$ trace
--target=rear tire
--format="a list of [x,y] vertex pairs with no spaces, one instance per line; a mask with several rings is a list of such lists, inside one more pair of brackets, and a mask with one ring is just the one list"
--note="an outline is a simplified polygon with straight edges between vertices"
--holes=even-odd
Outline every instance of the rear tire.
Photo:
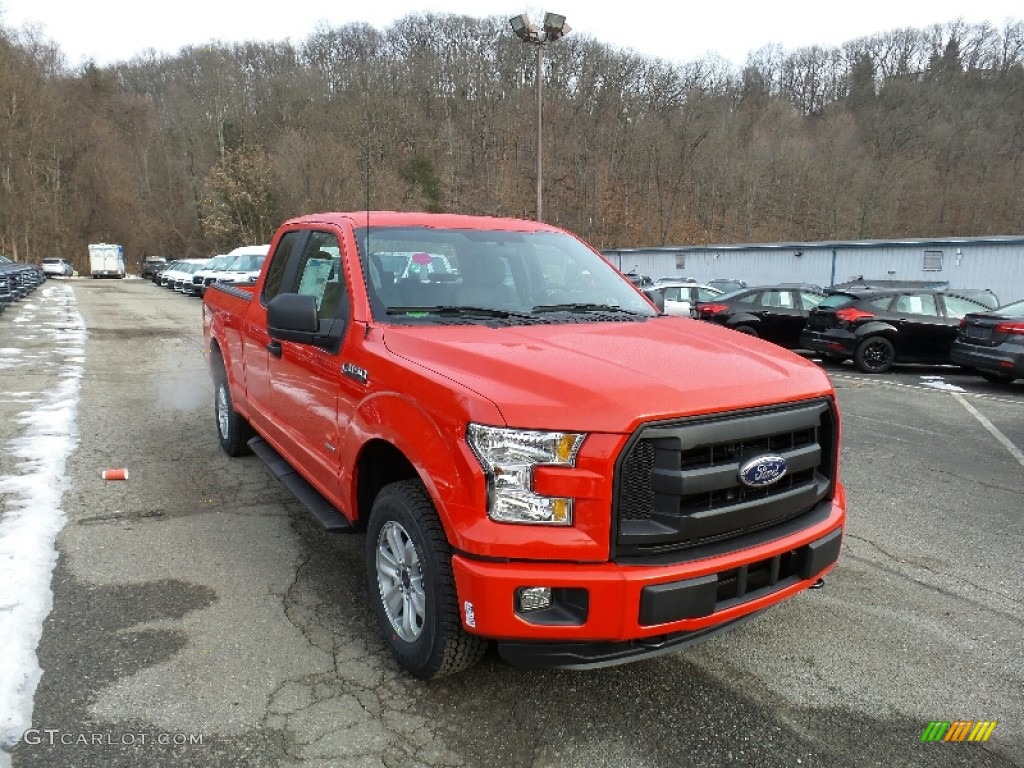
[[732,329],[738,332],[755,337],[759,336],[758,332],[753,327],[745,325],[741,325]]
[[451,562],[451,550],[434,506],[423,484],[417,480],[404,480],[385,486],[374,501],[366,532],[366,561],[371,601],[381,634],[399,665],[415,677],[428,680],[460,672],[477,663],[485,653],[488,643],[485,639],[465,632],[462,627]]
[[893,344],[887,339],[881,336],[872,336],[863,340],[858,346],[855,352],[854,360],[858,369],[866,373],[882,373],[887,371],[892,367],[895,357],[895,349]]
[[214,391],[214,405],[215,423],[221,447],[228,456],[235,457],[246,455],[251,452],[247,442],[255,435],[247,420],[234,410],[226,373],[222,359],[218,355],[215,360]]

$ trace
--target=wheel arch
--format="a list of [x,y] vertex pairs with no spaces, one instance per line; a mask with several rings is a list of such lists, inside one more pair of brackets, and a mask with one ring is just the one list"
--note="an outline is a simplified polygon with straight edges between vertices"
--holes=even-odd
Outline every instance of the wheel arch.
[[728,322],[728,327],[734,329],[738,326],[748,326],[756,328],[760,323],[760,318],[756,315],[748,313],[739,313],[731,317]]
[[897,341],[899,333],[897,328],[890,323],[882,321],[871,321],[860,326],[854,331],[854,335],[858,343],[870,336],[882,336],[886,338],[898,349],[899,347]]
[[348,479],[343,485],[345,508],[354,511],[353,524],[363,526],[368,518],[373,502],[382,487],[394,481],[415,478],[422,483],[434,504],[450,545],[459,549],[461,527],[455,518],[472,513],[466,510],[486,510],[487,492],[482,470],[465,441],[464,424],[438,422],[413,399],[402,395],[388,394],[371,398],[363,402],[352,418],[342,442],[344,451],[341,464],[352,468]]
[[364,529],[374,502],[381,490],[386,486],[402,480],[413,479],[423,480],[410,460],[392,442],[375,437],[363,445],[358,455],[354,469],[356,527]]

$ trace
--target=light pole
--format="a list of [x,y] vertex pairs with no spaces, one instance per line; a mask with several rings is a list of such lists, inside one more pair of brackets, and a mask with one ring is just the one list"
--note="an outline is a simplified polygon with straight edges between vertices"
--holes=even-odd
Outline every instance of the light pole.
[[525,13],[509,20],[515,34],[521,41],[535,46],[537,51],[536,79],[537,83],[537,109],[536,168],[536,220],[543,221],[542,210],[542,120],[543,98],[543,49],[546,44],[556,41],[572,30],[566,22],[565,15],[546,13],[544,19],[543,34],[539,33]]

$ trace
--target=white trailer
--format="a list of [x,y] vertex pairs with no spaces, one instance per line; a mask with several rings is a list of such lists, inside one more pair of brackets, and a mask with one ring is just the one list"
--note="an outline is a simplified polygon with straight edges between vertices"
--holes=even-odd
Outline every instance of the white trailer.
[[101,243],[89,245],[90,267],[92,278],[107,277],[126,278],[126,267],[123,246],[114,244]]

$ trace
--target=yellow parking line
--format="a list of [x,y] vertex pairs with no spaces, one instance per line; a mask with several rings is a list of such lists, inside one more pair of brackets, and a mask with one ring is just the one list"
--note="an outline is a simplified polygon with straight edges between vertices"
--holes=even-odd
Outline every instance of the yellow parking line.
[[963,396],[958,393],[953,393],[953,397],[959,401],[967,411],[973,415],[1011,454],[1023,467],[1024,465],[1024,453],[1019,449],[996,427],[983,415],[968,402]]

